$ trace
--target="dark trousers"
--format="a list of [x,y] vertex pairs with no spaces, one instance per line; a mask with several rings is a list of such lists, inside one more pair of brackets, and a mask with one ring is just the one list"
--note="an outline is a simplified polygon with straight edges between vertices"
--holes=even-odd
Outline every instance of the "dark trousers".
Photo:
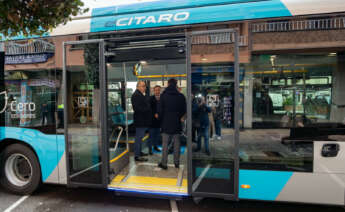
[[197,140],[197,127],[193,126],[192,127],[192,142],[196,142]]
[[148,129],[149,128],[141,127],[140,128],[136,128],[135,143],[134,147],[135,157],[140,157],[141,155],[141,146],[142,140],[145,135],[145,133]]
[[[49,123],[48,122],[48,112],[42,112],[42,122],[41,124],[43,127],[44,123]],[[46,122],[45,121],[46,119]]]
[[216,134],[217,136],[221,136],[221,120],[215,120],[215,128]]
[[160,137],[160,128],[150,128],[149,130],[149,134],[150,136],[148,142],[148,148],[151,149],[153,148],[151,147],[155,147],[158,146]]
[[205,152],[209,152],[209,126],[204,126],[206,127],[202,127],[198,128],[198,132],[197,147],[198,150],[201,149],[201,140],[203,136],[204,140],[204,144]]
[[59,121],[58,128],[64,128],[64,110],[58,110],[58,117]]

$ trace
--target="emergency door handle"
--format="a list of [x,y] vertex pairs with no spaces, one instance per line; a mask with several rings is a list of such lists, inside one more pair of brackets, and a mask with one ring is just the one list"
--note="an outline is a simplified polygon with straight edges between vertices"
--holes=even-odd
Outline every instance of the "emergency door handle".
[[339,144],[324,144],[322,147],[322,151],[321,153],[323,157],[335,157],[337,156],[340,149],[340,148]]

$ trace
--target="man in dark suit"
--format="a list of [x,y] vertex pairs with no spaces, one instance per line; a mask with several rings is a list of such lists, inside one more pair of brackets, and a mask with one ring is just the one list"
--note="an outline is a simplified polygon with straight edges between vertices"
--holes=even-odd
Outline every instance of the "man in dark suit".
[[154,88],[154,96],[153,94],[150,98],[150,102],[152,113],[152,122],[151,126],[149,130],[150,137],[148,143],[149,149],[149,153],[151,154],[153,153],[152,148],[157,152],[160,152],[160,148],[159,150],[158,145],[160,137],[160,132],[161,124],[160,119],[158,113],[158,109],[160,102],[160,98],[161,86],[157,85]]
[[177,86],[177,81],[174,79],[170,79],[168,82],[168,87],[165,89],[160,98],[159,112],[161,120],[162,138],[163,147],[162,158],[161,163],[158,164],[159,167],[163,169],[167,169],[168,150],[168,146],[170,138],[172,139],[174,146],[174,163],[176,168],[179,168],[180,146],[180,135],[182,128],[182,124],[183,118],[186,112],[186,100],[183,94],[178,91]]
[[136,90],[133,94],[131,98],[131,100],[134,112],[134,125],[136,129],[135,144],[134,148],[135,154],[135,161],[146,161],[148,160],[142,156],[147,156],[147,154],[143,153],[141,150],[141,146],[142,140],[145,135],[145,133],[149,128],[151,125],[152,119],[152,115],[151,108],[149,100],[149,96],[145,94],[146,89],[146,85],[144,81],[138,81]]

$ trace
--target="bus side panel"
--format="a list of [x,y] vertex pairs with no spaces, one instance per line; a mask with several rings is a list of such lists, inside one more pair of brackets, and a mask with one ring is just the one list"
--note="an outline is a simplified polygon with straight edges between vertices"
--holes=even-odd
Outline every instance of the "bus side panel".
[[65,136],[63,135],[58,135],[57,138],[57,142],[58,154],[61,155],[62,155],[59,162],[58,166],[59,174],[59,184],[67,184],[67,170],[66,161],[65,144]]
[[[345,205],[344,199],[345,183],[345,170],[344,166],[345,156],[345,142],[329,141],[316,141],[314,144],[314,157],[313,162],[314,164],[313,173],[294,173],[293,175],[280,194],[277,199],[278,200],[302,202],[326,204]],[[339,150],[337,155],[333,157],[323,157],[321,153],[324,145],[328,144],[335,144],[339,145]]]
[[329,13],[340,12],[344,11],[345,7],[344,1],[342,0],[326,0],[328,1],[320,0],[302,0],[298,1],[294,0],[281,0],[281,1],[289,10],[292,14],[293,16],[304,15],[316,14],[325,13]]
[[42,176],[42,182],[58,183],[59,179],[58,170],[54,171],[56,169],[58,169],[58,163],[61,159],[64,151],[58,151],[57,146],[57,135],[49,135],[41,133],[40,131],[26,128],[6,127],[0,127],[0,140],[7,139],[13,139],[22,141],[30,145],[34,150],[38,157],[41,168]]
[[286,184],[290,179],[294,172],[274,171],[252,170],[245,170],[241,169],[239,172],[239,199],[250,199],[261,200],[274,201],[278,196],[283,189]]
[[308,203],[329,204],[340,205],[344,205],[345,178],[345,174],[336,174],[314,173],[299,173],[295,172],[279,195],[276,200],[283,201],[288,201]]
[[66,165],[65,146],[65,136],[63,135],[57,135],[57,148],[56,152],[57,154],[57,158],[58,164],[53,171],[49,176],[46,181],[43,182],[47,183],[62,184],[67,184],[67,170]]
[[[314,168],[313,166],[314,173],[330,173],[345,174],[345,164],[344,166],[345,158],[345,143],[344,141],[340,142],[334,141],[316,141],[318,142],[314,142]],[[338,145],[339,150],[336,156],[332,157],[323,157],[321,151],[322,153],[322,150],[325,145]]]

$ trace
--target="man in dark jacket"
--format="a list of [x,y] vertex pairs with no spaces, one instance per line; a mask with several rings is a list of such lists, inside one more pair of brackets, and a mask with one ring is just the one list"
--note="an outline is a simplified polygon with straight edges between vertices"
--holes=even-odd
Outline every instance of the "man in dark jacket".
[[136,129],[135,144],[134,150],[135,152],[135,161],[147,161],[147,159],[142,157],[142,156],[146,156],[148,155],[142,152],[141,151],[141,146],[142,140],[145,135],[145,133],[149,128],[151,126],[152,118],[151,106],[150,105],[149,98],[145,93],[146,89],[146,85],[144,81],[138,81],[136,90],[133,94],[131,98],[131,100],[134,112],[134,125]]
[[180,93],[177,89],[177,81],[174,79],[170,79],[168,82],[168,86],[161,95],[159,108],[161,121],[162,137],[163,148],[162,159],[161,163],[158,164],[159,167],[163,169],[167,169],[168,149],[168,144],[171,137],[174,144],[174,163],[176,168],[179,168],[180,144],[180,139],[179,139],[182,128],[182,119],[186,112],[186,100],[183,94]]
[[158,145],[160,137],[160,130],[161,124],[160,119],[158,113],[158,109],[160,102],[160,98],[161,86],[157,85],[154,88],[154,95],[150,97],[150,102],[152,113],[152,124],[149,130],[150,137],[148,142],[149,152],[151,155],[152,153],[152,147],[156,152],[160,152],[160,148],[159,150]]

